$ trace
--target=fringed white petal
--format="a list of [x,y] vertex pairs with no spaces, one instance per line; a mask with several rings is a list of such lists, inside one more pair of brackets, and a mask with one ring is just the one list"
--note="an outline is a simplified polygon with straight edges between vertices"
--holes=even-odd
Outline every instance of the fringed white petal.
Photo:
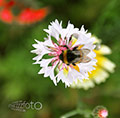
[[114,72],[114,69],[116,66],[113,62],[106,58],[105,57],[102,64],[101,62],[101,66],[108,71],[112,73]]
[[[53,81],[56,86],[61,79],[61,81],[66,84],[64,85],[69,87],[72,83],[76,83],[76,85],[78,81],[82,82],[84,78],[85,79],[88,79],[88,72],[89,72],[95,69],[93,66],[96,65],[96,61],[97,62],[95,58],[96,54],[93,51],[95,47],[96,46],[92,44],[95,40],[91,35],[91,33],[87,33],[87,29],[86,32],[83,26],[82,26],[80,30],[78,28],[74,28],[74,25],[69,22],[66,28],[62,28],[62,22],[59,23],[58,20],[55,20],[55,22],[51,22],[47,29],[43,30],[48,33],[48,35],[44,42],[41,42],[36,40],[37,44],[35,44],[32,46],[36,49],[31,51],[31,52],[37,54],[37,56],[33,59],[36,60],[35,64],[41,64],[39,65],[43,68],[39,71],[39,74],[44,74],[44,77],[48,77],[49,76],[52,81]],[[81,63],[77,64],[79,69],[78,70],[73,68],[74,67],[65,65],[67,66],[64,66],[65,62],[64,65],[61,59],[60,61],[60,54],[62,53],[65,48],[65,46],[69,47],[70,49],[74,49],[72,48],[79,45],[79,46],[82,45],[84,46],[81,48],[86,48],[90,50],[90,52],[87,56],[91,58],[91,61],[87,63]],[[58,68],[60,68],[56,76],[54,72],[57,65],[61,61],[62,65],[63,66]],[[40,59],[46,54],[52,55],[55,56],[48,59]],[[66,75],[63,68],[67,67],[69,68],[67,73]],[[73,36],[76,40],[77,41],[73,44],[71,44]],[[57,43],[52,41],[53,37],[54,37],[57,42]],[[53,66],[50,66],[50,64],[52,61]]]
[[51,59],[42,59],[39,63],[41,67],[47,67],[52,60],[54,58],[49,58]]

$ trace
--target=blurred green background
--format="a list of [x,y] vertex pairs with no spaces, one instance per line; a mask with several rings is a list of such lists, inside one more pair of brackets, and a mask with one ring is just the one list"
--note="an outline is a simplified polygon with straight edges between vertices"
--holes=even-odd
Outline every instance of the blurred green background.
[[[76,108],[81,99],[91,109],[98,105],[104,105],[109,111],[109,118],[120,118],[120,0],[22,0],[28,4],[32,7],[38,6],[38,8],[48,6],[50,7],[51,11],[47,17],[42,21],[35,24],[22,26],[15,24],[6,24],[0,21],[0,118],[58,118],[62,115]],[[43,40],[44,37],[46,37],[46,33],[42,30],[47,28],[50,22],[56,19],[63,21],[63,26],[66,26],[67,22],[69,21],[79,28],[84,24],[86,30],[87,29],[99,38],[103,40],[101,42],[107,45],[112,49],[112,54],[107,57],[114,62],[117,66],[114,73],[110,75],[106,82],[86,91],[81,89],[77,89],[65,88],[64,84],[60,82],[57,87],[53,83],[49,78],[44,78],[43,75],[39,75],[37,74],[40,68],[39,65],[34,65],[31,63],[35,62],[31,59],[36,55],[29,53],[33,49],[32,44],[35,43],[34,39]],[[9,103],[20,100],[29,102],[31,101],[35,102],[38,101],[43,104],[43,108],[39,111],[35,110],[28,110],[25,113],[17,111],[13,111],[8,108]],[[80,118],[80,116],[75,116],[72,118]]]

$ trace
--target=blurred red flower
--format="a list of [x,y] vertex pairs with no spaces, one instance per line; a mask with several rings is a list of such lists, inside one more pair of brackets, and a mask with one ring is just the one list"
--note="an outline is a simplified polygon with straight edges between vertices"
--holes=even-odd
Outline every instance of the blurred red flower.
[[0,0],[0,8],[3,4],[4,6],[5,1],[4,0]]
[[47,8],[38,9],[38,10],[33,9],[29,8],[25,8],[27,9],[22,10],[20,14],[18,15],[17,20],[20,24],[29,24],[34,23],[38,21],[41,21],[44,17],[45,19],[45,17],[47,14]]
[[6,8],[10,8],[15,5],[15,1],[11,0],[12,1],[6,2],[5,1],[4,5]]
[[0,20],[6,23],[10,23],[10,24],[14,22],[21,24],[32,24],[36,22],[40,21],[44,19],[48,13],[48,9],[47,8],[43,8],[37,9],[22,7],[24,8],[19,8],[20,10],[19,14],[15,15],[13,12],[13,7],[20,7],[18,4],[20,3],[17,3],[13,0],[8,1],[4,0],[0,0],[0,9],[1,7],[0,12]]
[[0,19],[4,22],[8,23],[12,23],[12,22],[14,18],[13,14],[12,13],[9,9],[2,9],[0,12]]

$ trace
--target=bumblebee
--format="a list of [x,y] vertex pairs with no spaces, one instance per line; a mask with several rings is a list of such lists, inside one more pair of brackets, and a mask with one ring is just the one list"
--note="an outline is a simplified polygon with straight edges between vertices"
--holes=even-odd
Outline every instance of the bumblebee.
[[85,48],[81,49],[80,46],[72,48],[74,49],[72,50],[70,50],[67,46],[63,46],[67,48],[67,49],[62,52],[59,57],[62,62],[68,65],[72,64],[73,65],[75,66],[77,63],[87,63],[91,61],[91,58],[90,58],[86,55],[89,54],[90,50]]

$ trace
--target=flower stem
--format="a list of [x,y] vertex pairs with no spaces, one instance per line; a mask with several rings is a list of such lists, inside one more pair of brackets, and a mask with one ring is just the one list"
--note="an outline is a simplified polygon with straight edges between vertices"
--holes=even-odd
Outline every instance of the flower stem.
[[61,116],[61,118],[67,118],[78,114],[78,111],[76,110],[74,110],[70,112],[65,114],[66,115]]
[[67,118],[77,115],[77,114],[82,115],[86,118],[89,118],[91,114],[91,111],[87,110],[77,109],[72,111],[68,113],[67,113],[59,118]]

